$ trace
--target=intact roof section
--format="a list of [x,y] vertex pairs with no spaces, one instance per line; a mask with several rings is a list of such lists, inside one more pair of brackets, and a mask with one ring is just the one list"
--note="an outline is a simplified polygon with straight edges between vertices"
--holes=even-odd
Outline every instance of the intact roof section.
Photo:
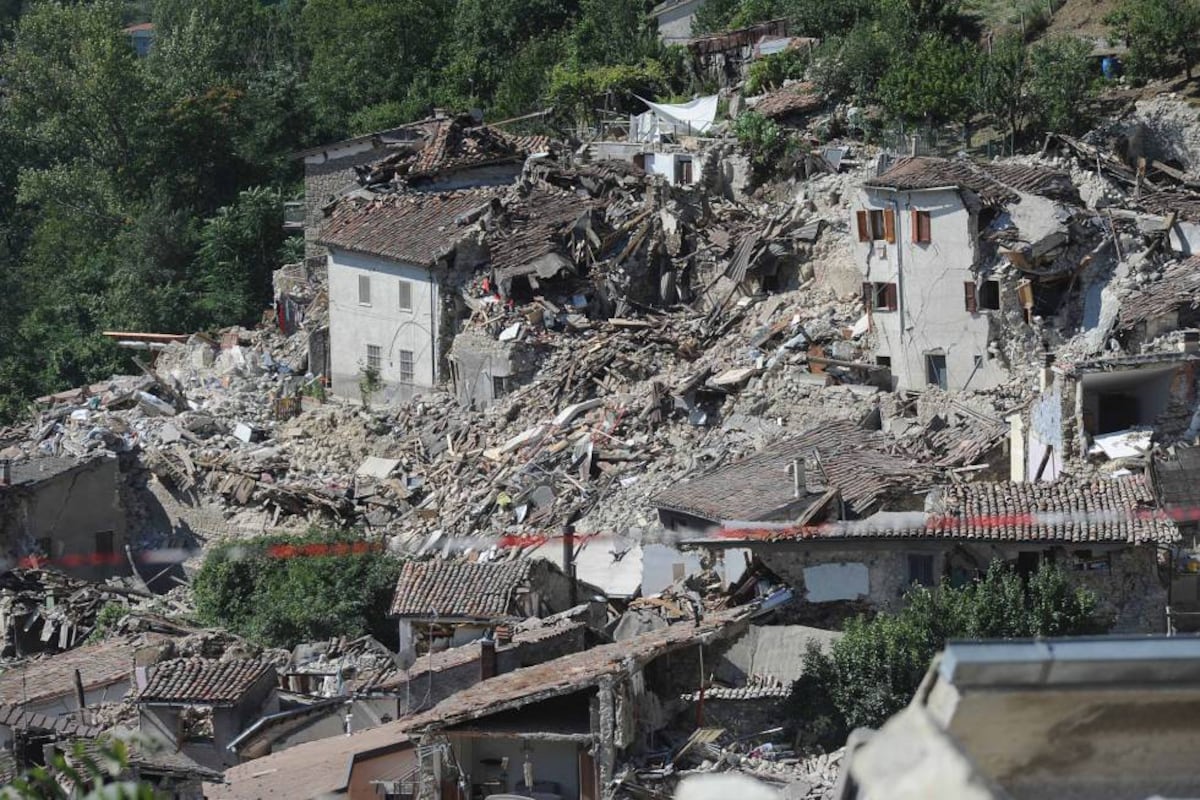
[[139,696],[139,702],[180,703],[195,703],[213,705],[229,705],[237,703],[265,676],[275,674],[274,666],[256,659],[234,659],[222,661],[193,658],[168,661],[158,665],[154,670],[146,687]]
[[384,195],[367,201],[352,197],[342,201],[322,228],[319,243],[331,247],[425,267],[432,267],[439,258],[447,254],[465,234],[467,229],[465,217],[487,205],[498,196],[497,190],[470,190],[457,192]]
[[141,649],[162,645],[168,637],[157,635],[147,635],[134,639],[114,638],[97,644],[85,646],[53,655],[34,658],[0,672],[0,702],[19,705],[44,701],[72,695],[75,690],[74,675],[79,670],[85,691],[99,690],[126,681],[132,681],[136,653]]
[[864,182],[866,187],[912,191],[951,187],[966,189],[977,195],[985,206],[1003,205],[1019,200],[1017,192],[1037,195],[1064,202],[1078,202],[1078,193],[1070,178],[1066,173],[1034,165],[995,162],[979,163],[964,159],[949,159],[934,157],[917,156],[901,158],[880,175]]
[[[911,459],[883,452],[884,436],[878,432],[864,430],[851,421],[839,421],[824,425],[770,446],[751,456],[689,481],[679,483],[653,497],[652,504],[656,507],[713,521],[762,521],[792,510],[800,510],[818,499],[822,493],[807,492],[800,498],[795,497],[795,482],[787,469],[796,461],[809,461],[814,451],[819,455],[825,483],[841,492],[843,498],[857,513],[867,510],[891,488],[911,483],[932,483],[932,472]],[[820,480],[823,476],[805,476]]]
[[532,571],[532,561],[528,559],[502,562],[432,561],[407,561],[398,580],[391,610],[393,616],[428,618],[460,618],[486,620],[510,619],[517,617],[514,599],[517,589],[529,582]]
[[1139,323],[1159,315],[1186,307],[1193,309],[1200,307],[1200,256],[1192,256],[1165,269],[1160,279],[1130,292],[1122,297],[1118,311],[1118,326],[1123,329],[1130,329]]

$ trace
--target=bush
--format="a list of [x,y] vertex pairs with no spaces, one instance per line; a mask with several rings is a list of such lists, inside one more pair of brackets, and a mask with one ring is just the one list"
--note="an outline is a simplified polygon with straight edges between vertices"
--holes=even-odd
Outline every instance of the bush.
[[739,116],[734,125],[734,131],[740,145],[748,154],[756,172],[760,177],[771,172],[790,157],[795,147],[795,140],[777,123],[753,111],[749,111]]
[[853,620],[828,654],[810,645],[801,679],[794,686],[790,701],[792,718],[804,721],[797,730],[798,743],[805,747],[835,748],[843,744],[849,732],[858,727],[877,727],[909,702],[935,655],[950,638],[988,639],[1075,635],[1101,632],[1103,628],[1094,617],[1097,601],[1093,593],[1072,587],[1063,571],[1045,562],[1026,582],[1004,562],[994,562],[983,578],[959,589],[945,582],[935,590],[914,586],[905,596],[905,607],[900,613]]
[[753,62],[750,66],[745,88],[745,94],[751,96],[763,93],[782,86],[786,80],[803,78],[807,69],[809,58],[807,51],[795,49],[789,49],[782,52],[770,55]]
[[361,551],[365,541],[351,533],[313,530],[302,536],[267,536],[244,543],[222,545],[209,553],[192,584],[199,617],[208,624],[218,625],[267,646],[289,647],[304,641],[317,641],[340,636],[356,637],[367,633],[395,648],[398,635],[386,616],[402,562],[384,553]]

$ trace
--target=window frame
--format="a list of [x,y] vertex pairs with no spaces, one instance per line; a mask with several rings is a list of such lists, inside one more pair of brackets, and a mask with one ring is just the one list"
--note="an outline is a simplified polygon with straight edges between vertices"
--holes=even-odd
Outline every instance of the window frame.
[[[908,586],[915,584],[924,587],[934,587],[938,581],[935,572],[936,561],[934,554],[928,553],[908,553],[906,560]],[[914,569],[914,564],[920,564],[919,569]]]
[[371,276],[363,274],[358,274],[358,305],[366,307],[372,307]]
[[415,355],[414,351],[402,349],[398,351],[399,383],[405,385],[411,385],[415,383]]
[[372,344],[366,344],[366,352],[365,363],[368,370],[382,371],[382,349],[380,345]]
[[[414,309],[414,282],[403,278],[398,280],[398,309],[402,312],[409,313],[413,313]],[[405,296],[407,292],[407,307],[405,304]]]
[[898,310],[898,288],[896,283],[886,282],[863,282],[862,287],[862,301],[869,312],[893,312]]

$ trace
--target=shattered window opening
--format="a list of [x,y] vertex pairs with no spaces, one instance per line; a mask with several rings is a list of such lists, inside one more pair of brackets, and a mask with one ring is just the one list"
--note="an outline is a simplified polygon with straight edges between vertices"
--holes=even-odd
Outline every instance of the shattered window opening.
[[399,310],[410,312],[413,310],[413,286],[411,281],[400,279],[399,284],[398,304]]
[[370,276],[361,274],[358,278],[358,301],[360,305],[371,306],[371,285]]
[[368,369],[376,371],[380,370],[382,366],[381,349],[379,345],[368,344],[366,347],[366,365]]
[[1000,310],[1000,284],[998,280],[986,280],[979,286],[978,305],[980,310]]
[[414,355],[413,351],[407,350],[399,350],[399,371],[400,375],[399,379],[401,384],[412,384],[414,381]]
[[112,554],[114,551],[114,531],[108,531],[95,532],[95,552],[98,554]]
[[897,286],[893,283],[863,283],[863,303],[869,310],[878,311],[897,311],[898,303]]
[[945,390],[948,388],[948,381],[946,357],[944,354],[935,354],[931,353],[926,355],[927,383]]

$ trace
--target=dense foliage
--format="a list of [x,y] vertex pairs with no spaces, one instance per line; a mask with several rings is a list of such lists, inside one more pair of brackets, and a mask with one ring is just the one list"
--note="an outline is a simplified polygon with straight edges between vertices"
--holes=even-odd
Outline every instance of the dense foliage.
[[0,800],[154,800],[160,796],[149,783],[122,778],[129,772],[130,750],[128,743],[114,737],[107,737],[100,746],[89,752],[82,741],[73,746],[70,760],[61,754],[54,754],[48,761],[46,766],[38,766],[15,778],[0,790]]
[[[380,552],[360,552],[362,541],[350,533],[314,531],[302,536],[267,536],[244,543],[222,545],[210,551],[192,583],[196,607],[201,619],[266,645],[290,647],[299,642],[368,634],[395,648],[397,633],[386,617],[402,562]],[[291,553],[300,553],[304,557],[286,557]]]
[[877,727],[909,702],[936,653],[952,638],[978,639],[1073,635],[1099,632],[1104,626],[1096,617],[1097,599],[1092,592],[1072,587],[1063,571],[1045,562],[1026,581],[1003,562],[994,562],[982,579],[957,589],[945,582],[934,590],[914,586],[907,594],[902,612],[852,620],[827,655],[812,646],[806,656],[804,673],[792,692],[793,719],[800,720],[800,740],[807,745],[839,746],[854,727]]

